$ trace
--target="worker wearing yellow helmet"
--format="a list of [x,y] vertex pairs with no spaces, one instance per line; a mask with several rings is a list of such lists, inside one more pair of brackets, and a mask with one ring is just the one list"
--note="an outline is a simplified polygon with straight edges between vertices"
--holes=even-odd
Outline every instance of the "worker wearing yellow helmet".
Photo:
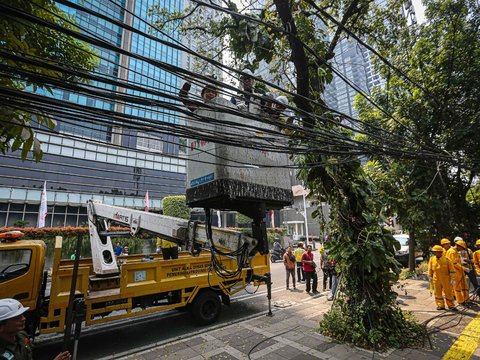
[[460,257],[456,248],[451,246],[450,240],[446,239],[441,239],[441,245],[446,251],[445,255],[450,261],[455,269],[454,284],[452,283],[453,288],[455,297],[459,305],[465,305],[465,304],[469,297],[467,291],[467,296],[465,296],[465,285],[466,281],[465,272],[463,266],[462,266]]
[[453,297],[452,287],[455,283],[454,277],[455,275],[455,270],[450,260],[445,256],[443,247],[439,245],[436,245],[431,248],[434,255],[430,258],[428,266],[428,276],[433,285],[435,300],[437,306],[437,310],[445,310],[445,306],[444,297],[447,304],[448,308],[455,311],[455,307]]
[[477,277],[479,277],[480,275],[480,239],[479,239],[477,240],[476,241],[476,248],[479,250],[476,250],[473,254],[473,259]]

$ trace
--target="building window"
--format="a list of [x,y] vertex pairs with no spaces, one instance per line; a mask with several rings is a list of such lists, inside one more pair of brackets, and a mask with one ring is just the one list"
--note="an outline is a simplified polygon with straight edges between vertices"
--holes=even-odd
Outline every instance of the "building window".
[[162,152],[163,148],[163,144],[162,139],[142,132],[138,132],[137,135],[137,148],[139,149],[152,150],[150,151]]

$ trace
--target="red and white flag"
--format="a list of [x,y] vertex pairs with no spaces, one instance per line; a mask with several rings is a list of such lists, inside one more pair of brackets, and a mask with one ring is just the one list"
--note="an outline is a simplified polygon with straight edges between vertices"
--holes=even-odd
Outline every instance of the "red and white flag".
[[144,206],[145,204],[145,212],[149,212],[149,201],[148,190],[145,195]]
[[275,227],[275,223],[274,210],[270,210],[270,216],[271,228],[274,228]]
[[41,196],[41,201],[39,209],[37,224],[37,228],[41,228],[45,227],[45,221],[47,214],[47,203],[46,186],[46,182],[45,180],[43,190]]

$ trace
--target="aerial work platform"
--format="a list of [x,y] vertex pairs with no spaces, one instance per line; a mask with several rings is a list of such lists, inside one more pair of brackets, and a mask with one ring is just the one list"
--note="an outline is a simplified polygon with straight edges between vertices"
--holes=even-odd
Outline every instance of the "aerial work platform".
[[[272,147],[272,136],[267,133],[263,133],[261,129],[273,130],[273,126],[251,119],[233,114],[232,110],[236,109],[234,105],[225,99],[217,97],[207,104],[218,108],[199,108],[191,122],[191,127],[204,134],[207,139],[218,134],[220,139],[228,137],[230,141],[254,140],[257,148],[228,145],[200,139],[189,139],[187,152],[188,156],[187,165],[187,204],[192,207],[214,208],[221,210],[235,210],[252,217],[252,209],[259,206],[265,209],[280,209],[293,203],[290,172],[286,166],[288,162],[288,155],[284,153],[263,150],[262,147]],[[199,117],[209,119],[205,121],[199,121]],[[248,128],[249,124],[256,129]]]

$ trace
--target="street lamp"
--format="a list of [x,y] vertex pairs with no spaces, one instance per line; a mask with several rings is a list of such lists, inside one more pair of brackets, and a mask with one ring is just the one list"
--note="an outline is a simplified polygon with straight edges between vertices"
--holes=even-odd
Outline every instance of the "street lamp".
[[[303,201],[304,211],[300,213],[304,216],[305,229],[306,233],[306,244],[308,247],[309,241],[308,220],[308,217],[306,204],[305,189],[305,185],[303,180],[302,183],[302,187]],[[315,242],[313,242],[313,249],[315,249]]]

